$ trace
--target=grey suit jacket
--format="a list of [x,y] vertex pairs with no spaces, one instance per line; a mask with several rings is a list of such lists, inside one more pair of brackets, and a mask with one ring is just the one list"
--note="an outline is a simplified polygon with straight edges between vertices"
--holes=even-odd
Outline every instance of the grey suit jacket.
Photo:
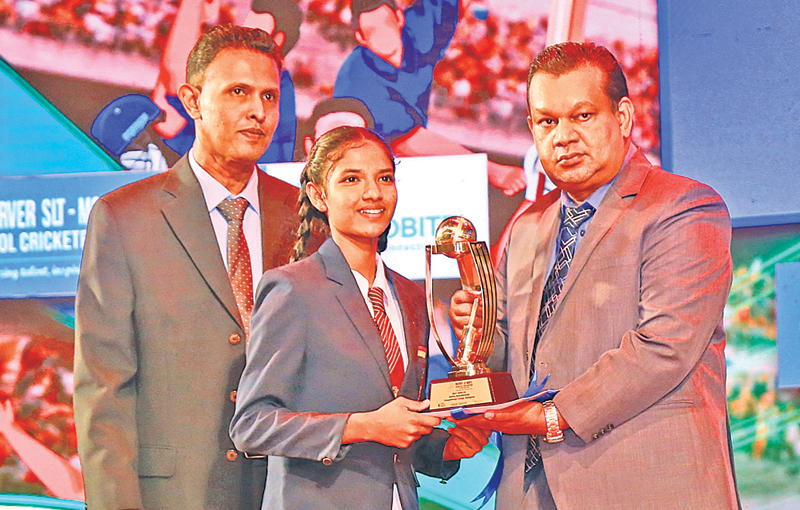
[[[229,430],[234,442],[241,451],[271,456],[263,509],[391,509],[392,485],[396,482],[404,510],[418,509],[414,469],[433,476],[448,478],[458,469],[458,462],[442,462],[442,453],[448,433],[438,429],[405,450],[370,442],[342,446],[341,439],[349,413],[373,411],[393,399],[387,363],[381,338],[348,265],[336,244],[329,238],[312,257],[265,273],[258,288],[247,362],[241,378],[235,414]],[[387,269],[387,277],[401,308],[409,360],[400,394],[415,401],[423,394],[427,357],[428,324],[422,288]]]
[[[559,510],[613,509],[710,509],[737,508],[727,437],[723,309],[731,283],[730,222],[725,204],[711,188],[655,167],[639,152],[625,166],[601,203],[574,258],[554,313],[536,351],[536,368],[541,377],[550,373],[549,388],[562,388],[554,401],[570,426],[563,443],[551,444],[540,441],[548,485]],[[520,393],[526,389],[541,298],[560,223],[558,189],[533,205],[515,224],[498,275],[500,294],[500,331],[493,361],[508,366]],[[525,495],[523,481],[527,436],[505,435],[504,444],[507,457],[504,476],[498,494],[498,509],[536,508],[537,495],[532,487]]]
[[[184,157],[168,172],[125,186],[97,200],[90,217],[76,301],[75,410],[79,449],[86,488],[87,504],[91,510],[134,508],[159,509],[257,509],[263,490],[267,461],[246,459],[234,449],[226,430],[234,409],[235,390],[245,359],[244,331],[199,183]],[[288,261],[296,225],[296,189],[259,171],[259,187],[264,268],[271,268]]]

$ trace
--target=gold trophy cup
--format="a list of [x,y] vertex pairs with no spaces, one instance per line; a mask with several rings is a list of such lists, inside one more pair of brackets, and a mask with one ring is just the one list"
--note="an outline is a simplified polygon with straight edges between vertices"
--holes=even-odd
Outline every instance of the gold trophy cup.
[[[466,407],[504,403],[518,398],[511,374],[504,372],[492,372],[485,364],[493,350],[497,316],[497,294],[493,268],[487,247],[484,242],[477,242],[474,225],[464,217],[454,216],[442,221],[436,230],[435,245],[426,247],[426,293],[428,314],[433,335],[442,353],[453,368],[447,378],[432,381],[430,388],[430,410],[436,411],[459,407]],[[431,265],[431,254],[442,254],[457,260],[462,287],[480,295],[473,303],[469,321],[460,340],[456,354],[453,358],[446,352],[435,325]],[[482,327],[473,326],[479,310],[482,309]]]

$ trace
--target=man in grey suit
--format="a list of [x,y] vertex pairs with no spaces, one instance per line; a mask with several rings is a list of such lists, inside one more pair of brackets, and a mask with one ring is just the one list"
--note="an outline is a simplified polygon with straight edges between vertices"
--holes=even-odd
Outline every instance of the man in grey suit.
[[[179,97],[196,124],[196,139],[190,152],[167,172],[119,189],[99,199],[91,213],[76,301],[75,414],[88,509],[94,510],[143,509],[254,509],[262,502],[267,460],[247,458],[235,449],[226,432],[237,400],[235,389],[244,364],[254,286],[263,271],[288,262],[295,237],[297,190],[258,171],[255,163],[269,144],[278,120],[280,52],[268,34],[261,30],[227,26],[214,29],[200,38],[189,58],[186,83],[179,88]],[[228,199],[243,206],[242,217],[228,221],[225,210]]]
[[[529,123],[545,172],[559,188],[533,204],[515,223],[499,268],[499,333],[492,361],[512,374],[520,394],[527,389],[535,370],[540,381],[549,373],[549,388],[560,390],[551,402],[523,404],[470,419],[471,423],[504,432],[505,471],[498,492],[498,508],[507,509],[728,509],[738,507],[727,430],[723,309],[731,284],[730,221],[724,202],[711,188],[653,166],[630,142],[634,111],[620,66],[607,49],[588,43],[564,43],[546,48],[531,64],[528,87]],[[472,297],[460,290],[451,302],[451,319],[463,327]]]

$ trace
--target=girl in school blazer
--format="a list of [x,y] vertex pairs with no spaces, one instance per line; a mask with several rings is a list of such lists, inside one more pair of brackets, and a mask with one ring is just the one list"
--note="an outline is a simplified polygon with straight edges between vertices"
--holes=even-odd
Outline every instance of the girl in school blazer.
[[[486,433],[466,428],[433,429],[441,420],[421,413],[428,405],[423,399],[427,360],[428,323],[423,292],[417,285],[385,267],[379,255],[379,240],[386,235],[397,201],[394,158],[382,137],[364,128],[341,127],[324,134],[314,146],[301,176],[301,219],[294,263],[264,273],[256,294],[246,366],[241,376],[230,434],[238,449],[250,455],[270,456],[263,509],[418,509],[415,471],[446,479],[458,471],[458,459],[476,454],[487,441]],[[367,292],[370,287],[382,288],[384,306],[401,351],[404,370],[401,384],[393,385],[386,353]],[[315,219],[323,221],[331,235],[314,255],[303,259],[306,242]]]

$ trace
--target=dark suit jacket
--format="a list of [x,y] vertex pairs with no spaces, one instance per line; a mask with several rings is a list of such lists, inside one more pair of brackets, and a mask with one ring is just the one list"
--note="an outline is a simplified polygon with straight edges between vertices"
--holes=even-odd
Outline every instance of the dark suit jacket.
[[[90,217],[76,301],[75,409],[78,444],[85,481],[87,502],[91,510],[134,508],[159,509],[250,509],[258,507],[263,490],[266,460],[251,461],[235,451],[226,430],[234,410],[235,388],[244,363],[246,337],[199,183],[184,157],[168,172],[125,186],[97,200]],[[288,262],[295,228],[297,189],[258,172],[264,269]]]
[[[389,373],[381,338],[348,265],[336,244],[330,238],[313,257],[265,273],[258,289],[247,363],[241,379],[235,414],[230,431],[235,444],[244,452],[271,455],[263,509],[391,509],[392,485],[396,482],[404,510],[418,509],[414,469],[432,476],[449,478],[458,469],[458,462],[442,462],[442,453],[448,434],[439,428],[407,449],[398,449],[369,441],[341,447],[341,439],[349,413],[372,411],[393,400]],[[415,401],[420,396],[425,379],[429,327],[422,288],[387,269],[387,277],[401,308],[409,362],[400,394]]]
[[[651,165],[641,153],[636,153],[622,170],[601,203],[575,255],[555,309],[536,351],[536,368],[541,378],[550,373],[549,388],[563,388],[553,400],[571,427],[562,444],[540,442],[548,485],[559,510],[603,508],[646,510],[691,509],[717,510],[737,507],[727,435],[723,310],[731,283],[730,222],[725,204],[711,188]],[[536,202],[515,224],[499,272],[500,332],[493,361],[503,360],[521,392],[525,390],[545,280],[559,229],[559,190]],[[498,509],[536,508],[536,494],[522,494],[527,435],[504,435],[505,473],[498,494]]]

